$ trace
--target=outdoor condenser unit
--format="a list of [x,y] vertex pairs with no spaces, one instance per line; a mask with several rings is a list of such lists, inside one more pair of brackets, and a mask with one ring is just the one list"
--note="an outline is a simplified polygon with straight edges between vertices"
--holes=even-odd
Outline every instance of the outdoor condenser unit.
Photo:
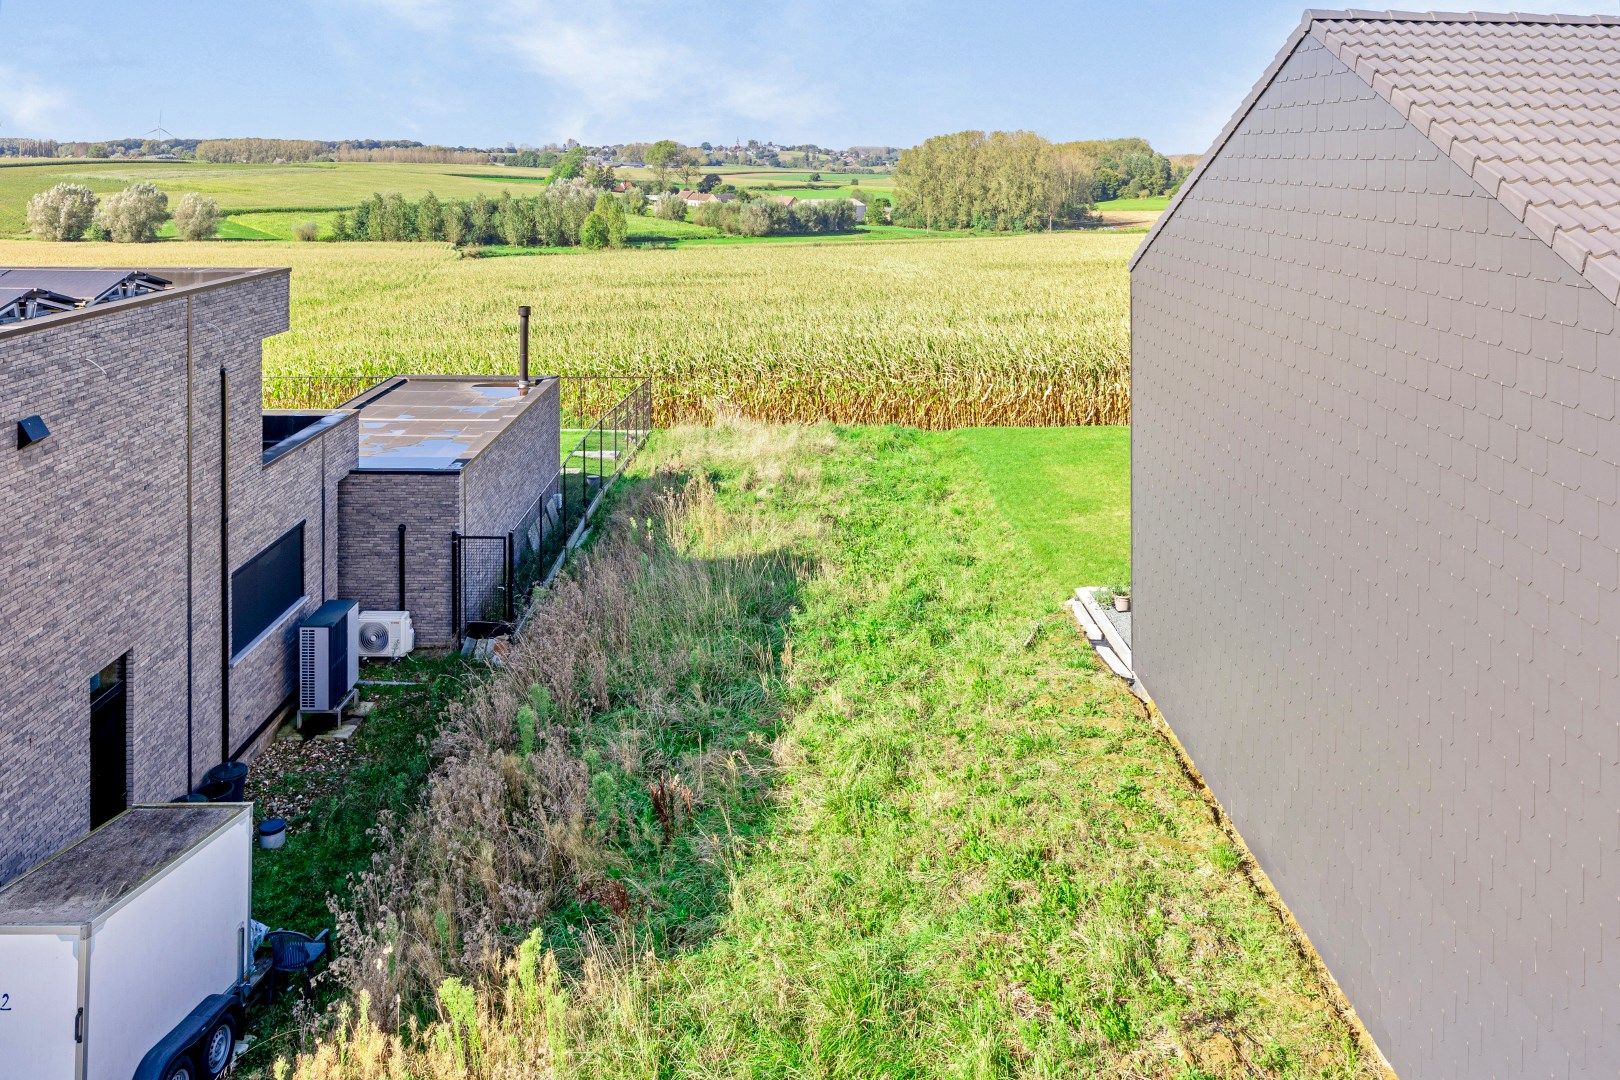
[[414,647],[414,633],[409,612],[398,610],[361,612],[358,618],[359,627],[358,638],[360,655],[364,657],[396,659],[409,653]]
[[336,712],[358,682],[359,638],[358,603],[352,600],[332,600],[324,603],[302,622],[299,629],[299,707],[303,712]]

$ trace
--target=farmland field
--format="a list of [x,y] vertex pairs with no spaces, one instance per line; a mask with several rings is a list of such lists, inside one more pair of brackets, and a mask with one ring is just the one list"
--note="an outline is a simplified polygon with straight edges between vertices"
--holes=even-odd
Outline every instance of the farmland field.
[[[151,181],[171,196],[171,202],[191,190],[214,197],[229,216],[247,226],[247,231],[222,229],[222,236],[241,239],[289,238],[297,222],[313,219],[328,221],[336,210],[354,206],[375,192],[397,192],[414,200],[431,190],[441,198],[468,199],[480,194],[496,197],[505,189],[516,195],[545,181],[546,171],[489,165],[324,162],[278,165],[243,165],[172,161],[52,161],[0,164],[0,236],[20,236],[24,230],[24,208],[29,197],[62,181],[81,184],[102,195],[141,181]],[[860,193],[892,195],[892,178],[883,173],[824,174],[824,182],[811,188],[808,171],[721,166],[701,171],[717,173],[725,183],[803,197],[838,198]],[[634,168],[618,170],[626,178],[648,178],[650,169]],[[267,230],[255,219],[261,211],[278,211]],[[861,181],[858,189],[845,186],[851,178]]]
[[663,251],[579,252],[465,260],[442,244],[161,243],[147,246],[0,241],[0,265],[285,265],[293,268],[292,330],[266,342],[266,374],[332,375],[512,371],[515,365],[517,304],[533,304],[535,365],[562,374],[651,374],[659,380],[660,420],[709,417],[718,409],[776,421],[900,422],[924,427],[1121,423],[1128,421],[1128,282],[1123,263],[1140,238],[1094,232],[995,237],[698,245]]

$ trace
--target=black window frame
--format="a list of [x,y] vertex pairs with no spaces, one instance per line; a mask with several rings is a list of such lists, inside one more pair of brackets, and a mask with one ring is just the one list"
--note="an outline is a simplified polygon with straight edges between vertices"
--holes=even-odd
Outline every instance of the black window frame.
[[[239,659],[274,625],[307,599],[305,565],[305,521],[300,521],[232,572],[230,613],[232,661]],[[290,549],[296,556],[296,578],[292,577],[287,560]],[[296,584],[296,592],[285,592],[291,584]],[[243,603],[238,600],[253,596],[253,602]]]

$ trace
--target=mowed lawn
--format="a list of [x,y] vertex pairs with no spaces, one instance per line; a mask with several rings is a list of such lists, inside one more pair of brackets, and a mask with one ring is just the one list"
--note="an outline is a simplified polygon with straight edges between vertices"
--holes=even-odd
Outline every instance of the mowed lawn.
[[[1073,583],[1119,572],[1126,560],[1124,431],[926,433],[900,428],[771,427],[749,424],[662,431],[634,469],[633,484],[682,493],[657,514],[629,495],[598,541],[629,535],[642,584],[629,586],[628,653],[608,663],[604,704],[563,722],[593,800],[572,857],[618,884],[558,889],[564,895],[627,896],[628,907],[563,901],[541,919],[501,983],[466,971],[475,995],[391,1057],[401,1075],[592,1077],[1144,1077],[1169,1080],[1251,1077],[1362,1077],[1376,1074],[1139,704],[1096,660],[1058,605]],[[386,1055],[375,1030],[329,1044],[294,1073],[305,1080],[358,1077]],[[687,817],[654,819],[646,791],[676,777],[695,794]],[[554,664],[536,655],[495,676],[526,681]],[[443,923],[468,926],[479,913],[453,911]],[[692,644],[694,618],[713,645]],[[482,840],[457,834],[451,847],[477,847]],[[387,919],[428,918],[389,906]],[[586,594],[570,597],[588,623]],[[402,827],[432,830],[427,816]]]

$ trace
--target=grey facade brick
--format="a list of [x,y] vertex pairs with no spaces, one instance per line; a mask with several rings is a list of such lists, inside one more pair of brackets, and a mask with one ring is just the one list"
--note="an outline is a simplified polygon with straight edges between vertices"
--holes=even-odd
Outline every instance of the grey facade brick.
[[1620,1072],[1619,892],[1608,879],[1620,836],[1620,517],[1614,507],[1620,456],[1613,420],[1620,366],[1613,303],[1469,172],[1464,149],[1436,145],[1315,37],[1304,34],[1136,261],[1133,273],[1133,653],[1138,673],[1391,1060],[1403,1075],[1430,1077],[1612,1076]]
[[[287,276],[283,270],[23,324],[0,334],[0,424],[40,413],[52,430],[48,440],[23,450],[0,442],[0,544],[7,584],[0,592],[0,624],[12,629],[0,642],[0,882],[85,832],[89,818],[89,678],[107,663],[128,655],[129,791],[132,801],[161,801],[185,793],[221,758],[219,521],[220,368],[230,375],[231,563],[238,566],[300,519],[308,522],[307,606],[336,591],[336,482],[354,461],[354,424],[340,425],[332,449],[319,439],[263,466],[259,403],[261,339],[287,328]],[[233,665],[229,745],[236,750],[293,690],[286,634],[270,636]],[[203,281],[181,270],[177,287]]]
[[[398,603],[398,525],[406,524],[406,601],[419,647],[442,647],[453,643],[451,586],[452,534],[502,537],[519,527],[538,497],[556,491],[560,461],[559,383],[549,378],[533,386],[534,402],[507,426],[491,444],[458,472],[416,472],[356,471],[340,484],[339,578],[343,595],[360,601],[362,609],[394,609]],[[494,544],[479,546],[476,556],[490,574],[467,573],[469,610],[477,613],[495,592],[499,562],[493,561]]]

